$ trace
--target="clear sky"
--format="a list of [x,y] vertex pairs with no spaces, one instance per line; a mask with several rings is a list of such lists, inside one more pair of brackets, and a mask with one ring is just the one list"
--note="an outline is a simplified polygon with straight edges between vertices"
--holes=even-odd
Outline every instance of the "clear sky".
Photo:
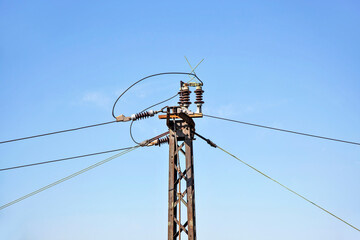
[[[196,72],[204,82],[204,113],[353,141],[360,141],[360,5],[358,1],[125,1],[4,1],[0,3],[0,141],[20,137],[112,120],[111,107],[118,94],[139,78],[159,72],[174,71],[189,71],[184,55],[194,64],[205,58]],[[0,211],[0,240],[120,239],[167,239],[168,147],[139,149],[8,208]],[[198,239],[270,239],[315,240],[360,239],[360,233],[294,195],[197,138],[194,147],[197,230]],[[360,227],[360,146],[331,142],[205,118],[196,120],[197,131],[244,160],[356,226]],[[0,168],[130,146],[129,123],[119,123],[86,130],[0,145]],[[0,172],[0,205],[8,202],[103,159],[110,154],[29,168]],[[166,76],[145,81],[126,94],[116,110],[117,115],[134,113],[177,92],[180,80],[186,80],[188,76]],[[165,122],[155,118],[134,123],[134,135],[139,141],[167,131]]]

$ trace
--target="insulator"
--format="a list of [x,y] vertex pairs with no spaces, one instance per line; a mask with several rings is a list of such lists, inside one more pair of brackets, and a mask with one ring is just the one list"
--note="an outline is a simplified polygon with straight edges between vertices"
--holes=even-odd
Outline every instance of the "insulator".
[[181,106],[187,107],[191,104],[190,99],[190,94],[191,92],[188,87],[184,86],[180,89],[179,94],[179,100],[178,104]]
[[194,91],[196,95],[196,101],[193,103],[197,104],[201,104],[205,103],[203,101],[203,95],[204,91],[200,88],[202,87],[197,87],[195,91]]
[[203,91],[201,86],[197,86],[195,91],[194,91],[196,95],[196,101],[194,102],[197,106],[196,114],[197,113],[202,113],[202,104],[204,103],[203,98],[203,92],[205,91]]
[[153,142],[155,142],[154,145],[156,146],[160,146],[165,143],[169,143],[169,136],[166,136],[162,138],[158,138],[158,139]]
[[142,119],[154,116],[155,114],[156,113],[152,110],[148,110],[150,111],[146,111],[134,114],[131,115],[131,120],[135,121],[136,120]]

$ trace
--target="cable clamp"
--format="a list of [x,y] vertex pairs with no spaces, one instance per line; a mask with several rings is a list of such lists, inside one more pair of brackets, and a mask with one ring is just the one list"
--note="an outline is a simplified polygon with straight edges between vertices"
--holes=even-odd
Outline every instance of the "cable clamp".
[[142,146],[140,147],[149,146],[150,140],[145,140],[138,145]]
[[126,122],[131,120],[131,117],[126,117],[123,115],[119,115],[121,116],[117,116],[116,119],[117,122]]

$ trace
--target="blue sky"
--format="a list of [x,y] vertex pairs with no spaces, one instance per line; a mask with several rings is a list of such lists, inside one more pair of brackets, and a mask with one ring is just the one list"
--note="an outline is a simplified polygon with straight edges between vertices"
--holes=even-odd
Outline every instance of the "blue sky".
[[[360,64],[360,4],[356,1],[185,1],[175,3],[168,1],[63,1],[59,2],[39,1],[26,2],[0,1],[0,82],[1,128],[0,140],[4,140],[112,120],[111,107],[118,94],[139,78],[159,72],[174,71],[189,71],[184,55],[194,64],[205,58],[196,72],[204,82],[204,113],[359,142]],[[113,161],[6,209],[0,212],[0,239],[14,240],[69,239],[165,239],[167,230],[168,148],[164,147],[139,149]],[[197,229],[198,239],[359,239],[359,233],[261,176],[228,156],[197,139],[194,145]],[[244,160],[356,226],[360,227],[360,174],[360,150],[357,146],[304,137],[204,118],[196,120],[197,131]],[[128,133],[129,123],[120,123],[71,133],[0,145],[0,167],[6,167],[129,146],[133,144]],[[107,157],[103,155],[43,166],[0,172],[0,204],[6,203]],[[180,80],[187,80],[185,76],[166,76],[145,81],[126,94],[116,109],[117,114],[132,114],[177,92]],[[135,138],[142,140],[166,131],[166,124],[154,117],[134,124]]]

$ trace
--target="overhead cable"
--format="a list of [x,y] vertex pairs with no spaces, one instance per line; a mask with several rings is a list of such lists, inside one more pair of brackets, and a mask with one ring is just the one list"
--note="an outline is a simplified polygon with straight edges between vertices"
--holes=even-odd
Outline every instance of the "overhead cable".
[[116,105],[120,98],[130,89],[137,84],[146,79],[162,75],[191,75],[193,76],[203,84],[203,83],[199,77],[195,74],[194,73],[178,72],[166,72],[162,73],[159,73],[147,76],[137,81],[131,85],[124,91],[121,93],[114,103],[112,110],[112,115],[115,119],[116,118],[115,113],[114,113]]
[[140,147],[139,145],[138,145],[123,151],[103,160],[87,167],[68,176],[58,180],[41,188],[21,197],[1,206],[0,207],[0,211],[10,206],[28,198],[48,189],[68,180],[99,166],[108,162],[114,159],[132,151]]
[[207,142],[211,146],[219,149],[236,159],[250,168],[254,170],[262,175],[267,178],[276,183],[282,187],[289,191],[308,202],[327,213],[332,216],[341,221],[347,225],[360,232],[360,229],[356,227],[339,217],[332,213],[315,203],[311,201],[305,197],[291,189],[274,179],[242,160],[237,157],[219,146],[213,143],[211,140],[207,139],[199,134],[198,133],[194,133],[198,136]]
[[[109,153],[118,151],[127,150],[132,148],[134,147],[126,147],[124,148],[116,149],[105,151],[93,153],[82,155],[64,158],[53,160],[35,163],[5,168],[0,169],[0,171],[3,171],[16,169],[21,168],[34,166],[51,163],[58,162],[80,158],[92,156]],[[145,140],[142,142],[138,144],[138,145],[142,147],[147,146],[151,146],[156,145],[156,141],[160,141],[160,139],[170,133],[168,131],[149,139]]]
[[209,117],[211,118],[223,120],[233,122],[247,125],[264,128],[274,130],[279,131],[296,134],[305,136],[317,138],[334,141],[345,143],[349,144],[360,145],[360,143],[356,142],[349,141],[338,139],[332,138],[316,135],[289,130],[277,128],[257,124],[253,123],[245,122],[231,119],[215,116],[210,115],[206,114],[203,114],[203,116]]
[[[109,124],[117,122],[116,120],[112,121],[94,124],[81,127],[63,130],[52,132],[35,135],[24,137],[13,139],[2,141],[0,141],[0,144],[8,143],[13,142],[24,140],[41,137],[56,134],[68,132],[75,131],[88,128]],[[114,104],[112,110],[112,115],[115,119],[116,117],[114,111],[116,105],[119,99],[131,88],[135,85],[144,80],[148,78],[149,78],[162,75],[192,75],[202,83],[203,83],[198,77],[197,75],[193,73],[179,72],[164,72],[166,73],[161,73],[150,75],[139,80],[126,89],[117,99]],[[167,101],[173,98],[172,96],[171,98],[167,99],[148,108],[147,109]]]
[[12,170],[15,169],[27,167],[35,166],[39,165],[52,163],[75,159],[80,158],[92,156],[104,154],[119,151],[126,150],[131,148],[133,147],[127,147],[125,148],[116,149],[105,151],[99,152],[82,155],[74,156],[73,157],[61,158],[59,159],[46,161],[34,163],[24,165],[20,165],[11,167],[5,168],[0,169],[0,171]]
[[50,135],[57,134],[61,133],[74,131],[88,128],[100,126],[108,124],[114,123],[117,121],[109,121],[111,122],[106,122],[90,125],[85,126],[81,127],[64,130],[52,132],[36,135],[25,137],[14,139],[3,141],[0,142],[0,144],[1,144],[18,141],[34,138],[46,136]]

